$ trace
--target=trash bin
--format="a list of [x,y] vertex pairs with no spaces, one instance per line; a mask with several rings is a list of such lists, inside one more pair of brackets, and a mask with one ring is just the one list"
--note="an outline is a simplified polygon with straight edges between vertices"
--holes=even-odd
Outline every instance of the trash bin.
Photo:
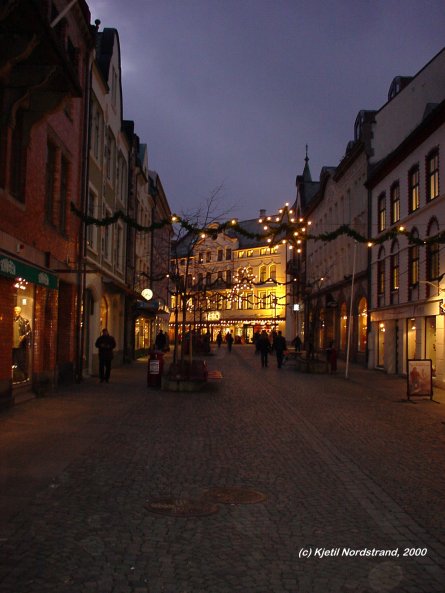
[[151,350],[149,353],[148,365],[147,382],[148,387],[161,387],[162,376],[164,363],[163,353],[159,351],[155,351]]

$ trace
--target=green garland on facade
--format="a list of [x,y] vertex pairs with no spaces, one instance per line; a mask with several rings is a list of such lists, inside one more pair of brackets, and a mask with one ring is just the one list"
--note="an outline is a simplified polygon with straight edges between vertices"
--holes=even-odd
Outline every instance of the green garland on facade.
[[445,244],[445,230],[421,240],[416,234],[402,227],[394,227],[374,238],[368,238],[346,224],[342,225],[334,231],[317,235],[306,233],[309,222],[300,220],[288,222],[284,221],[285,216],[289,216],[289,211],[286,207],[281,210],[281,218],[276,216],[273,222],[271,217],[258,224],[263,224],[264,233],[256,233],[248,231],[241,226],[235,218],[211,227],[198,227],[178,215],[173,215],[171,219],[155,222],[147,226],[141,225],[121,210],[117,211],[111,215],[100,219],[84,214],[71,201],[71,210],[87,226],[92,225],[103,227],[111,225],[121,220],[131,227],[140,232],[145,232],[149,233],[167,226],[178,225],[188,232],[196,236],[209,237],[216,239],[218,235],[230,229],[245,237],[259,241],[266,241],[273,246],[278,244],[287,242],[297,245],[302,239],[326,242],[330,242],[345,234],[359,243],[366,243],[370,246],[382,244],[389,240],[393,240],[401,236],[406,236],[410,245],[418,245]]

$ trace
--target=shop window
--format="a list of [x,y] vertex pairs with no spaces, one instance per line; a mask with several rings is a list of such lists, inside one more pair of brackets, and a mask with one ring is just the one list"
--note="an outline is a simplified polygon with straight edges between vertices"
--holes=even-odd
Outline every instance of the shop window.
[[436,149],[429,154],[426,160],[426,171],[427,193],[427,201],[430,201],[434,199],[439,196],[439,151]]
[[358,308],[358,352],[365,352],[367,344],[367,300],[363,296],[360,300]]
[[34,293],[34,285],[21,278],[17,278],[14,284],[15,294],[15,304],[13,318],[13,323],[12,364],[12,378],[13,384],[20,384],[29,381],[31,373],[32,361],[33,323]]
[[347,329],[348,323],[347,308],[346,303],[342,303],[340,310],[340,336],[339,346],[340,350],[346,350],[347,344]]
[[384,322],[380,322],[378,326],[378,335],[377,342],[378,340],[377,349],[377,367],[384,368],[385,356],[385,336],[386,330]]
[[391,209],[390,216],[392,225],[396,223],[400,220],[400,186],[398,181],[391,186],[390,195],[390,201]]
[[408,174],[408,179],[409,203],[408,205],[409,213],[416,211],[420,205],[420,184],[419,165],[414,165],[416,166],[412,167]]
[[425,359],[431,359],[432,363],[432,373],[434,378],[436,375],[436,316],[425,317]]
[[109,308],[107,299],[104,297],[101,298],[100,307],[100,325],[98,334],[99,333],[100,335],[101,330],[106,328],[109,329],[108,327],[109,319]]
[[406,320],[407,330],[406,335],[407,333],[407,359],[416,359],[416,341],[417,337],[416,326],[416,318],[410,318]]

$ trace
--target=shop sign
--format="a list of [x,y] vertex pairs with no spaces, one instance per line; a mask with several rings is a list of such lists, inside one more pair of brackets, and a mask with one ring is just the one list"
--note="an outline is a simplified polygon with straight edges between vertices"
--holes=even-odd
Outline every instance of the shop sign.
[[439,314],[444,315],[445,315],[445,304],[443,298],[439,303]]
[[209,311],[207,314],[207,320],[210,321],[219,321],[221,318],[221,313],[218,311]]
[[32,283],[42,285],[48,288],[54,289],[58,289],[58,280],[57,276],[15,259],[0,254],[0,274],[6,276],[14,278],[22,278]]

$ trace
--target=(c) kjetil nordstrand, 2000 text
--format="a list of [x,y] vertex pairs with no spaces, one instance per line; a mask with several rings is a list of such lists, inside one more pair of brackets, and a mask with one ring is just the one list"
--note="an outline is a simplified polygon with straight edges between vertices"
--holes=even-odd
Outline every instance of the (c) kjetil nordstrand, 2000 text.
[[339,547],[328,548],[324,547],[304,547],[299,549],[299,558],[308,558],[312,557],[316,558],[349,557],[419,557],[426,556],[428,551],[427,548],[407,548],[401,549],[398,547],[389,549],[373,548],[361,548]]

